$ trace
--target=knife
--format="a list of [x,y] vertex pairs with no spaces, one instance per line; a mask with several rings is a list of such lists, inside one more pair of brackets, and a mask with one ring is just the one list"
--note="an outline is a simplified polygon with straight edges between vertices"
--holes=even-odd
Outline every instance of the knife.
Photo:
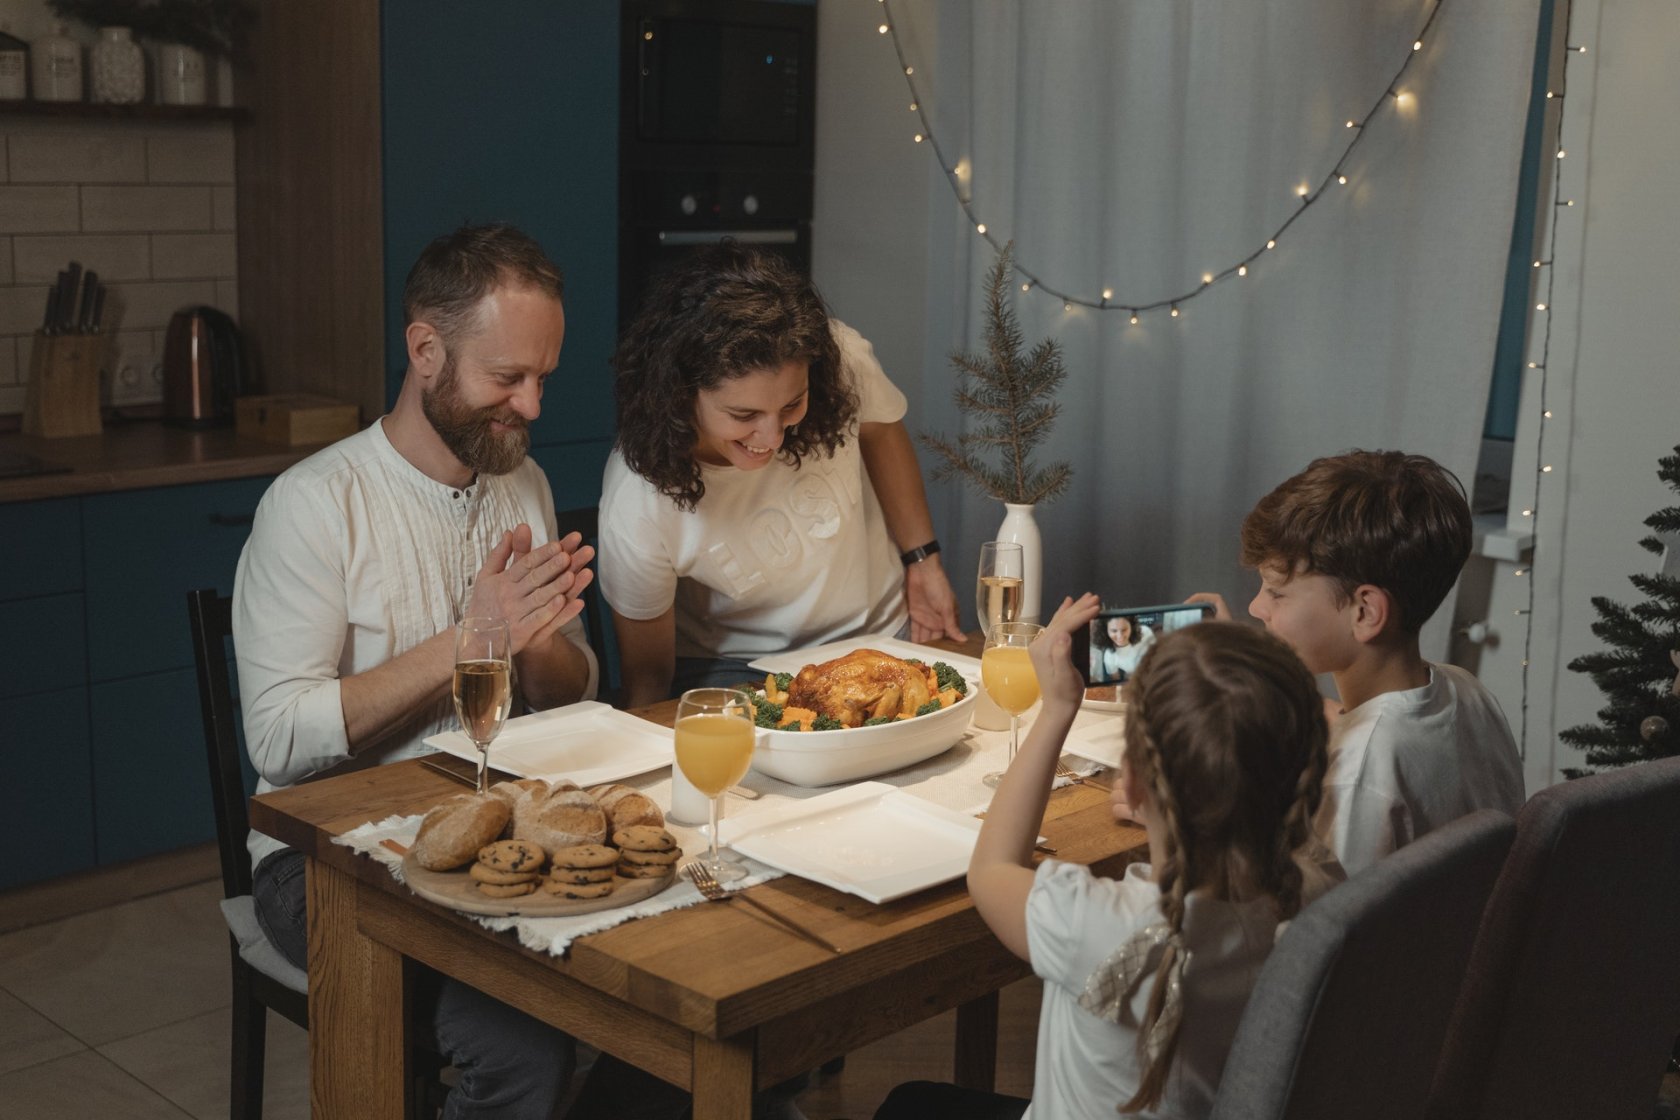
[[89,269],[83,278],[80,306],[75,328],[78,333],[91,333],[93,310],[99,283],[97,271]]
[[66,290],[62,293],[60,305],[61,329],[66,333],[73,332],[76,328],[77,305],[83,269],[79,262],[71,260],[66,271]]
[[100,334],[102,320],[103,308],[107,289],[103,284],[99,284],[95,287],[90,326],[91,333]]
[[55,333],[59,295],[59,284],[55,284],[49,288],[46,304],[46,308],[42,326],[42,333],[49,335]]

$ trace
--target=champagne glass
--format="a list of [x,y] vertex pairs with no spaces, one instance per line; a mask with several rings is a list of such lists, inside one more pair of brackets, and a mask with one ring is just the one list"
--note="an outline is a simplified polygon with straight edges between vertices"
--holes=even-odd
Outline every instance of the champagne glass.
[[1023,601],[1024,553],[1023,546],[1017,542],[990,541],[982,543],[977,576],[976,592],[977,618],[982,632],[989,635],[998,623],[1017,621]]
[[488,791],[488,756],[490,745],[502,728],[511,707],[512,687],[511,641],[508,622],[502,618],[478,616],[463,619],[457,627],[453,684],[453,698],[462,730],[478,749],[477,789],[480,794]]
[[722,688],[698,688],[683,693],[679,701],[674,729],[676,763],[692,785],[710,798],[710,854],[699,861],[720,884],[738,880],[748,874],[745,865],[720,857],[718,839],[720,801],[725,790],[742,779],[750,766],[756,733],[750,696],[741,690]]
[[[1040,624],[1025,622],[1001,622],[988,631],[981,663],[982,682],[987,693],[997,705],[1011,715],[1011,740],[1008,762],[1013,763],[1018,747],[1020,715],[1038,701],[1040,689],[1027,647],[1044,630]],[[994,788],[1002,778],[1002,771],[985,774],[983,781]]]

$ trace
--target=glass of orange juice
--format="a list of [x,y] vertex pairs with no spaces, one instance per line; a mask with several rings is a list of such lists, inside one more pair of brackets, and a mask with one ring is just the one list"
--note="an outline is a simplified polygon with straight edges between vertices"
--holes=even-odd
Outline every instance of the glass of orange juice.
[[[982,682],[986,692],[999,707],[1011,714],[1011,742],[1008,761],[1013,762],[1019,743],[1019,718],[1039,699],[1039,685],[1030,658],[1028,647],[1044,628],[1039,624],[1027,622],[999,622],[988,631],[981,662]],[[1002,771],[985,774],[983,781],[994,788],[1002,778]]]
[[721,688],[691,689],[680,696],[674,729],[676,763],[692,785],[710,798],[710,854],[700,860],[718,882],[733,882],[748,874],[744,865],[720,856],[718,844],[719,808],[724,791],[742,779],[750,766],[756,733],[750,695],[740,690]]

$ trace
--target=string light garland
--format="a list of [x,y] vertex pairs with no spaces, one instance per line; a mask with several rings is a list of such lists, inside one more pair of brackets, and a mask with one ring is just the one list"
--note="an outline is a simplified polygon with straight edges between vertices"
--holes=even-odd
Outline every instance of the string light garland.
[[[1064,312],[1076,306],[1127,313],[1130,323],[1137,326],[1143,313],[1167,309],[1173,319],[1180,317],[1180,307],[1226,279],[1247,277],[1251,266],[1266,252],[1275,248],[1280,238],[1331,185],[1345,186],[1350,182],[1345,165],[1365,135],[1369,123],[1392,102],[1395,107],[1410,105],[1413,94],[1399,86],[1408,68],[1421,51],[1445,0],[1436,0],[1403,61],[1383,91],[1362,117],[1347,119],[1345,127],[1353,136],[1315,190],[1309,183],[1296,186],[1299,205],[1265,241],[1264,245],[1224,268],[1202,274],[1200,285],[1178,295],[1143,301],[1115,300],[1112,289],[1103,289],[1100,297],[1081,296],[1055,287],[1015,260],[1015,271],[1023,277],[1022,292],[1038,289],[1063,302]],[[940,145],[915,82],[915,70],[906,57],[889,1],[879,0],[884,17],[877,28],[879,34],[889,36],[910,94],[909,110],[916,114],[921,127],[912,140],[929,145],[962,211],[975,232],[1000,254],[1005,245],[976,213],[963,182],[968,172],[965,161],[951,162]]]
[[1521,514],[1528,522],[1531,552],[1528,568],[1516,567],[1513,578],[1526,578],[1525,605],[1513,613],[1526,619],[1521,668],[1520,730],[1517,743],[1520,757],[1526,760],[1535,599],[1537,583],[1533,573],[1539,553],[1539,519],[1544,476],[1553,473],[1553,465],[1545,462],[1546,433],[1555,412],[1548,403],[1550,386],[1549,359],[1553,319],[1553,289],[1555,280],[1558,218],[1563,210],[1574,206],[1574,200],[1562,198],[1561,163],[1566,153],[1562,141],[1569,67],[1573,56],[1586,54],[1587,47],[1571,43],[1573,6],[1573,0],[1565,8],[1562,61],[1560,73],[1563,91],[1547,90],[1546,99],[1557,103],[1554,173],[1552,181],[1554,204],[1544,257],[1532,261],[1532,269],[1543,270],[1544,294],[1536,301],[1536,311],[1544,317],[1539,356],[1527,362],[1527,368],[1538,374],[1538,412],[1533,497]]

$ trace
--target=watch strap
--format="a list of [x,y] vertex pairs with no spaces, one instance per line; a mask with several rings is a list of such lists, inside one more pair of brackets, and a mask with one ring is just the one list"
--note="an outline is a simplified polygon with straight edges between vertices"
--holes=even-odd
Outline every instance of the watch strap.
[[935,539],[915,548],[906,551],[901,554],[901,562],[907,567],[924,560],[940,551],[940,543]]

